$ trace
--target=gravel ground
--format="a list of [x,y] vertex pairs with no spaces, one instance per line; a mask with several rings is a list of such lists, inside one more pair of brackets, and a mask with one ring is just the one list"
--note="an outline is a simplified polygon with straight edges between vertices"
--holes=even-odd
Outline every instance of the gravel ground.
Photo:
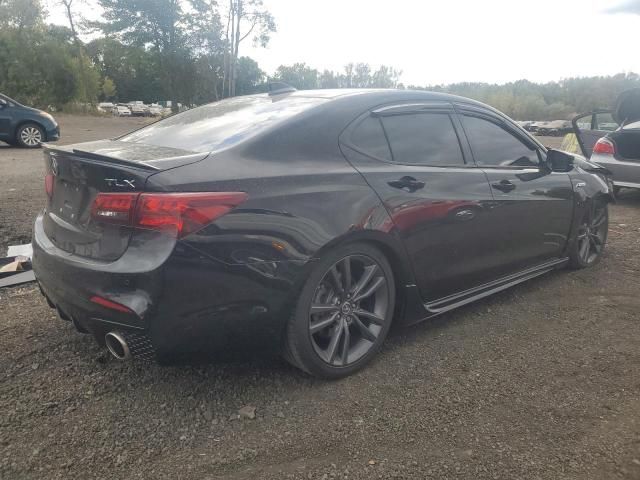
[[[609,244],[601,263],[587,271],[558,271],[415,327],[394,329],[383,351],[370,367],[350,378],[331,383],[310,379],[276,358],[240,354],[240,359],[165,367],[139,362],[124,364],[112,360],[89,337],[78,334],[49,309],[33,285],[0,291],[0,479],[58,479],[121,478],[185,479],[244,478],[277,479],[387,478],[448,479],[640,479],[640,344],[638,283],[640,270],[640,193],[626,191],[612,208]],[[31,219],[43,201],[41,153],[0,147],[0,251],[10,243],[29,240]],[[71,142],[115,135],[134,127],[140,120],[61,117],[64,139]]]

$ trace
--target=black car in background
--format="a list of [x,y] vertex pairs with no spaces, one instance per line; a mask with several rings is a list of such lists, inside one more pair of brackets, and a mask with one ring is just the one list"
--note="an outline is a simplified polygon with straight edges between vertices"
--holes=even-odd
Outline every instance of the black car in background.
[[52,142],[58,140],[60,136],[59,126],[55,120],[49,113],[22,105],[16,101],[0,93],[0,140],[10,144],[30,148],[37,148],[44,142]]
[[607,238],[609,187],[599,167],[545,147],[500,112],[478,102],[446,94],[392,90],[337,90],[300,92],[284,89],[277,93],[234,98],[187,111],[115,139],[45,149],[47,205],[34,221],[34,271],[48,303],[83,332],[91,332],[120,360],[137,355],[162,359],[174,351],[215,350],[251,345],[271,345],[281,350],[290,362],[313,375],[328,378],[345,376],[367,364],[380,348],[393,321],[410,325],[560,267],[585,268],[599,260]]

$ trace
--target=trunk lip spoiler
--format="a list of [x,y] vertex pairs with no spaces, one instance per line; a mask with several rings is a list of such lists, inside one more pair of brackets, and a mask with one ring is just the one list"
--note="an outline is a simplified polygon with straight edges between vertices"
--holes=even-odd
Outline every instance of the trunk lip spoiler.
[[[168,155],[170,156],[143,160],[131,160],[124,158],[94,152],[80,148],[73,146],[75,145],[61,146],[53,145],[49,143],[41,143],[46,153],[54,156],[59,155],[73,157],[74,160],[82,161],[93,160],[107,164],[124,166],[129,168],[136,169],[152,173],[157,173],[204,160],[210,156],[211,152],[186,152],[182,155]],[[186,163],[176,165],[172,163],[181,160]]]
[[160,168],[154,166],[144,161],[132,161],[106,155],[96,153],[79,149],[73,148],[71,153],[82,156],[80,158],[90,159],[109,162],[127,166],[141,168],[139,169],[155,172],[160,170]]
[[77,160],[96,160],[107,163],[120,165],[151,172],[160,172],[162,169],[156,166],[152,165],[145,161],[133,161],[106,155],[96,153],[76,148],[69,149],[61,148],[61,146],[55,146],[50,143],[42,142],[42,146],[46,153],[49,153],[72,156]]

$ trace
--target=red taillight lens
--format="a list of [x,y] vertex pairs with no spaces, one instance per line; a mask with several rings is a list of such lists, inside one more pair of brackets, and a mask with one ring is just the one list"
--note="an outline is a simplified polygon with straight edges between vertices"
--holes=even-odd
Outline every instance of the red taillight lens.
[[53,194],[54,184],[54,178],[55,178],[52,174],[48,174],[46,175],[45,176],[45,189],[46,193],[49,198],[52,198]]
[[179,238],[199,230],[216,219],[222,216],[238,205],[244,202],[247,197],[246,193],[240,192],[214,192],[210,193],[144,193],[140,195],[134,221],[135,225],[144,228],[159,229],[176,231]]
[[140,193],[129,193],[125,194],[113,193],[100,193],[96,197],[92,206],[91,214],[94,219],[104,222],[127,225],[131,223],[134,208]]
[[247,194],[243,192],[198,192],[196,193],[133,193],[127,194],[101,193],[96,197],[92,209],[93,218],[100,221],[143,228],[168,231],[180,238],[199,230],[216,219],[224,215],[247,199]]
[[609,155],[615,155],[615,147],[614,143],[609,140],[605,138],[600,138],[594,146],[593,153]]

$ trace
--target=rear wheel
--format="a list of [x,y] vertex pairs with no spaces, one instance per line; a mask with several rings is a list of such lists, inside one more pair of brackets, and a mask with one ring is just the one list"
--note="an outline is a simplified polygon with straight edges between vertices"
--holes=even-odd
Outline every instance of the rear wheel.
[[351,244],[335,249],[318,262],[305,284],[288,325],[285,348],[287,359],[296,366],[315,376],[332,379],[344,377],[360,369],[372,359],[380,348],[390,327],[395,305],[395,286],[392,270],[385,256],[377,249],[366,244]]
[[600,200],[593,200],[584,215],[577,232],[570,256],[570,263],[571,267],[578,269],[590,266],[598,262],[604,250],[608,233],[608,205]]
[[44,131],[40,126],[34,123],[28,123],[19,127],[16,133],[16,140],[20,146],[28,148],[38,148],[45,139]]

